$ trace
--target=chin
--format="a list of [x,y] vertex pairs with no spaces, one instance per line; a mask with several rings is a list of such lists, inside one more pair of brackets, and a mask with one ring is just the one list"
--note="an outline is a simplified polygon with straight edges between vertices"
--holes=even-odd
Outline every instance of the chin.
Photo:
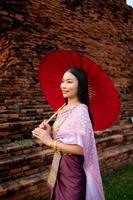
[[68,96],[63,94],[64,99],[65,98],[68,98]]

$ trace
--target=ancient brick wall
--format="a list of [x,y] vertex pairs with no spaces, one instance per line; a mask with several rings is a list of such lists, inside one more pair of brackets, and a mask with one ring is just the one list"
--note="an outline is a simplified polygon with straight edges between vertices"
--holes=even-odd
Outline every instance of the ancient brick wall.
[[[9,98],[16,102],[19,98],[24,99],[30,96],[34,100],[37,95],[40,95],[40,91],[38,85],[38,79],[37,75],[39,62],[43,56],[50,51],[61,48],[66,49],[73,49],[85,54],[102,67],[111,77],[119,88],[123,96],[127,97],[131,90],[131,84],[132,44],[132,8],[119,1],[116,2],[112,0],[106,1],[77,1],[73,0],[69,1],[65,0],[61,1],[51,1],[47,0],[43,1],[27,1],[21,0],[17,1],[7,1],[1,0],[1,16],[0,20],[1,28],[1,73],[0,78],[2,90],[1,91],[1,101]],[[6,85],[10,80],[10,87]],[[128,117],[132,114],[128,111]],[[5,93],[7,90],[8,96]]]
[[105,131],[102,136],[97,137],[97,145],[101,169],[102,173],[107,172],[125,163],[132,162],[132,147],[131,149],[133,126],[130,119],[133,114],[133,105],[132,76],[133,72],[132,63],[133,39],[133,12],[132,8],[126,5],[125,1],[103,0],[93,1],[95,0],[52,0],[54,1],[46,0],[1,0],[0,5],[0,30],[1,34],[0,39],[0,130],[0,178],[0,198],[15,199],[31,198],[39,196],[47,196],[48,192],[46,185],[47,170],[51,161],[51,150],[37,146],[30,140],[31,134],[31,130],[35,127],[45,118],[49,117],[53,111],[50,107],[40,91],[38,77],[38,69],[41,59],[49,52],[58,49],[72,49],[84,54],[102,67],[113,80],[120,93],[122,102],[122,111],[119,121],[110,129]]

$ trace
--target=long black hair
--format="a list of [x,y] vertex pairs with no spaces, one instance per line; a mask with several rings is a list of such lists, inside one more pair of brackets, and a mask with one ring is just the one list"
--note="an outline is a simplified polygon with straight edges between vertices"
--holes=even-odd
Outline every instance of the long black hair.
[[[66,71],[71,73],[77,78],[78,82],[78,97],[80,102],[87,105],[89,114],[93,128],[94,128],[94,122],[93,117],[90,111],[89,106],[89,94],[88,85],[89,81],[88,83],[88,78],[86,73],[83,69],[76,67],[72,67],[70,68]],[[68,99],[66,97],[65,99],[66,103],[68,103]]]

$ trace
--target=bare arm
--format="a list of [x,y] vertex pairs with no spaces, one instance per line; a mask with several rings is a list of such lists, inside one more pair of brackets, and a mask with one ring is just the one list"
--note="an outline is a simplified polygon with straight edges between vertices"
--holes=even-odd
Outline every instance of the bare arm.
[[[33,137],[35,137],[41,141],[39,142],[41,142],[46,145],[52,147],[53,147],[53,142],[57,140],[53,140],[53,139],[50,135],[50,130],[48,131],[44,130],[40,128],[36,128],[32,131]],[[66,144],[61,141],[59,141],[58,143],[57,141],[57,146],[56,146],[59,151],[66,153],[81,155],[83,155],[83,150],[81,146],[77,144]]]
[[61,142],[57,142],[57,149],[62,152],[67,153],[81,155],[83,155],[83,149],[80,145],[74,144],[66,144],[60,141]]

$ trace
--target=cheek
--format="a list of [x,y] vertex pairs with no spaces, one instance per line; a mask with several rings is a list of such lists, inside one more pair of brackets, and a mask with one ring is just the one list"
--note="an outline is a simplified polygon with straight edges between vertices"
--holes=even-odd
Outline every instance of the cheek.
[[77,93],[78,89],[78,85],[76,84],[72,84],[70,87],[71,90],[75,93]]

